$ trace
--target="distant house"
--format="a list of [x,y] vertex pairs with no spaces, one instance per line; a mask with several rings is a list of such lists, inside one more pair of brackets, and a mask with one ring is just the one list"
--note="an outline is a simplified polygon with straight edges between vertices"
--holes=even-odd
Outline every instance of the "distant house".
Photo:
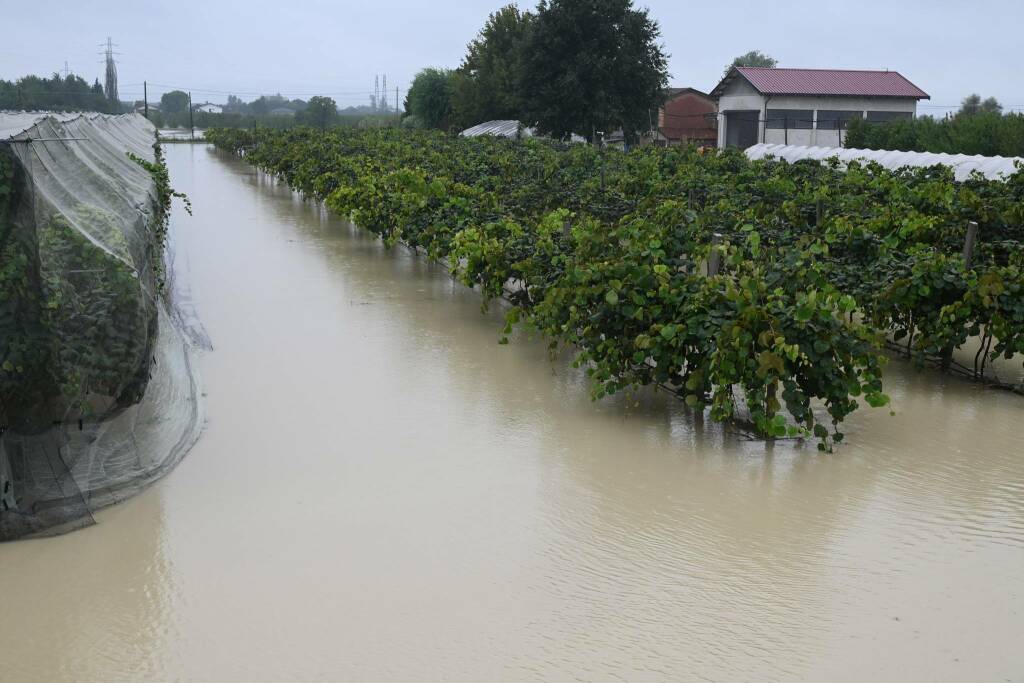
[[710,94],[718,103],[717,146],[746,148],[757,143],[834,147],[841,147],[849,121],[856,119],[880,122],[914,118],[918,101],[930,96],[899,73],[891,71],[733,67]]
[[219,114],[223,113],[223,107],[220,105],[209,103],[204,103],[195,106],[193,111],[211,114]]
[[268,114],[272,116],[293,116],[295,112],[291,109],[286,107],[277,107],[270,110]]
[[669,88],[667,100],[658,112],[657,128],[653,133],[654,144],[664,146],[692,144],[700,146],[713,146],[717,144],[717,121],[715,100],[707,94],[693,88]]

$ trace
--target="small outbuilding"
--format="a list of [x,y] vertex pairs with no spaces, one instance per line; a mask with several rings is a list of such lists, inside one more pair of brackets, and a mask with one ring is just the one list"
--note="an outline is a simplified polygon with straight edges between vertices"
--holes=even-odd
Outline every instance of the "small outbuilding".
[[746,148],[758,143],[829,147],[842,147],[849,121],[856,119],[877,122],[914,118],[919,99],[930,99],[928,94],[896,71],[733,67],[710,94],[717,101],[718,117],[717,143],[719,148],[732,147]]
[[653,133],[654,144],[661,146],[669,146],[693,144],[699,146],[715,146],[717,142],[717,110],[715,100],[706,93],[691,87],[669,88],[667,99],[658,112],[657,128]]

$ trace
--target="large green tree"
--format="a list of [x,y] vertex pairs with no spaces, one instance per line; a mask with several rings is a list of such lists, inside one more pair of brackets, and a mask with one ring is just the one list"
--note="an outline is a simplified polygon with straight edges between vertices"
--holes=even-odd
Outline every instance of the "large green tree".
[[426,127],[445,129],[452,124],[452,88],[453,72],[447,69],[427,68],[417,73],[409,89],[405,103],[405,111]]
[[533,16],[530,12],[521,12],[513,3],[491,14],[476,38],[469,43],[466,56],[452,78],[452,100],[453,118],[459,126],[466,127],[493,119],[519,119],[521,114],[521,101],[518,84],[523,47]]
[[180,90],[173,90],[162,95],[161,100],[161,110],[166,116],[188,111],[189,102],[189,98],[188,94]]
[[335,122],[337,118],[337,108],[335,100],[329,97],[321,96],[313,96],[308,102],[304,110],[300,112],[300,122],[323,129]]
[[652,114],[663,101],[668,78],[667,57],[659,43],[660,28],[645,10],[636,9],[630,0],[541,0],[524,45],[519,83],[525,122],[536,125],[541,133],[564,137],[574,132],[591,139],[595,131],[609,132],[621,127],[628,139],[635,139],[639,132],[649,127]]
[[731,69],[738,66],[751,67],[776,68],[778,62],[776,59],[758,50],[752,50],[735,58],[724,70],[724,74],[728,74]]

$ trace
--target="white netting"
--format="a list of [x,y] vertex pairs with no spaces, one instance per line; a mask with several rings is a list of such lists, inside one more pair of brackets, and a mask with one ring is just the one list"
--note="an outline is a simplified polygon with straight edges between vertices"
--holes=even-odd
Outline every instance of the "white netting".
[[172,468],[194,442],[202,425],[199,390],[187,338],[161,289],[163,266],[163,228],[157,188],[152,173],[130,157],[154,162],[155,129],[142,116],[13,114],[0,113],[0,167],[0,431],[0,540],[90,523],[91,511],[133,494]]
[[944,165],[953,168],[956,180],[965,181],[975,172],[981,173],[986,179],[1003,180],[1016,172],[1019,164],[1024,164],[1024,159],[1017,157],[1008,157],[918,152],[818,147],[761,143],[745,149],[747,157],[754,160],[772,157],[792,162],[807,159],[823,161],[836,157],[842,164],[852,161],[875,162],[888,169],[894,170],[905,167],[927,167],[935,165]]

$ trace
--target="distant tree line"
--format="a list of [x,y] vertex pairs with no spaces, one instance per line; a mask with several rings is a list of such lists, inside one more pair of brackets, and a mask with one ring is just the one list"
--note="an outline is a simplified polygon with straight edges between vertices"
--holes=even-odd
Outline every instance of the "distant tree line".
[[70,74],[64,77],[55,72],[51,78],[29,75],[13,81],[0,80],[0,110],[95,111],[93,112],[118,113],[121,109],[121,103],[112,102],[105,97],[102,86],[97,79],[92,85],[78,75]]
[[606,134],[621,128],[629,139],[651,126],[652,115],[663,102],[668,79],[666,55],[660,42],[660,28],[645,9],[636,9],[630,0],[542,0],[533,12],[520,10],[511,4],[491,14],[476,38],[469,43],[465,57],[457,69],[426,68],[417,74],[405,98],[406,125],[440,128],[463,128],[492,119],[516,119],[556,138],[575,133],[591,138],[599,131]]
[[941,119],[925,115],[912,120],[872,123],[856,120],[851,122],[845,142],[846,148],[875,149],[995,156],[1024,156],[1024,114],[1014,113],[1002,114],[1003,106],[992,96],[983,100],[977,93],[964,98],[960,109],[955,115]]

